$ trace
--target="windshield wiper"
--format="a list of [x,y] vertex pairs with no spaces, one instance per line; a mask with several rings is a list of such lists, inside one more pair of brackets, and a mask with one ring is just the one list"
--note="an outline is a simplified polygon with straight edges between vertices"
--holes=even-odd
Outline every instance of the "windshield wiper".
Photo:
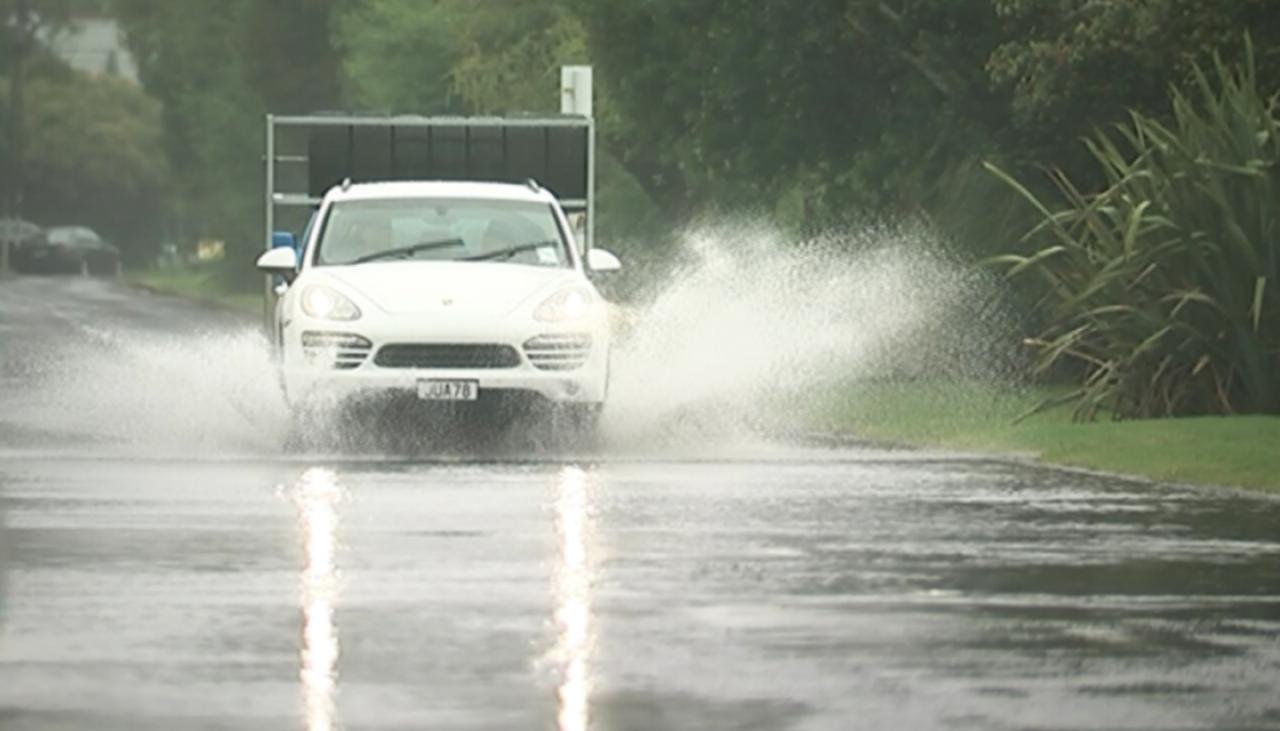
[[532,242],[469,257],[465,257],[460,260],[465,261],[482,261],[500,259],[508,259],[517,254],[542,248],[551,246],[555,246],[558,242],[554,240],[545,240],[541,241]]
[[419,252],[423,251],[453,247],[464,246],[464,241],[459,238],[449,238],[422,242],[408,246],[385,250],[357,258],[348,264],[356,264],[389,259],[407,258]]

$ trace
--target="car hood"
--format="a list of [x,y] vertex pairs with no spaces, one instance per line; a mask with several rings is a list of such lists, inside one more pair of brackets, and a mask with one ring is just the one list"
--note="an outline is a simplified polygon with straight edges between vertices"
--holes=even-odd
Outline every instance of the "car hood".
[[463,314],[506,315],[540,294],[548,296],[560,287],[581,281],[580,275],[572,269],[479,262],[386,262],[322,268],[323,274],[312,280],[318,283],[327,280],[341,288],[349,289],[362,299],[391,315],[448,312]]

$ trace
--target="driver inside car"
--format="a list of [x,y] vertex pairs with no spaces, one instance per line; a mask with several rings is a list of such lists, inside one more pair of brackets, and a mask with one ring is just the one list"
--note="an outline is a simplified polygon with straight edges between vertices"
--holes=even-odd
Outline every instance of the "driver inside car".
[[344,249],[347,261],[352,261],[390,249],[392,245],[389,228],[374,221],[357,221],[352,223],[352,228],[347,238],[347,245]]
[[[545,237],[539,228],[517,218],[504,217],[491,219],[480,242],[479,255],[492,255],[540,242]],[[513,263],[544,264],[537,251],[529,250],[517,251],[505,260]]]

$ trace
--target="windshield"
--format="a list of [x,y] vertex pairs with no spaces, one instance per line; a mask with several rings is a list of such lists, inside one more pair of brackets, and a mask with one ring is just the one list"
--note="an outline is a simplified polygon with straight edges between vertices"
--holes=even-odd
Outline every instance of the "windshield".
[[432,261],[486,261],[561,268],[570,264],[567,248],[550,205],[536,202],[492,200],[410,199],[344,201],[332,204],[322,230],[314,260],[317,265],[347,265],[381,261],[409,260]]

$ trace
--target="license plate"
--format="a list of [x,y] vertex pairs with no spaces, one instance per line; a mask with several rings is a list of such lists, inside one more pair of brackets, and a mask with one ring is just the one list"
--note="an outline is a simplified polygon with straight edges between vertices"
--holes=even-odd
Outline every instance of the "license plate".
[[417,387],[418,397],[423,400],[440,401],[475,401],[478,397],[478,382],[473,380],[446,380],[431,379],[418,381]]

